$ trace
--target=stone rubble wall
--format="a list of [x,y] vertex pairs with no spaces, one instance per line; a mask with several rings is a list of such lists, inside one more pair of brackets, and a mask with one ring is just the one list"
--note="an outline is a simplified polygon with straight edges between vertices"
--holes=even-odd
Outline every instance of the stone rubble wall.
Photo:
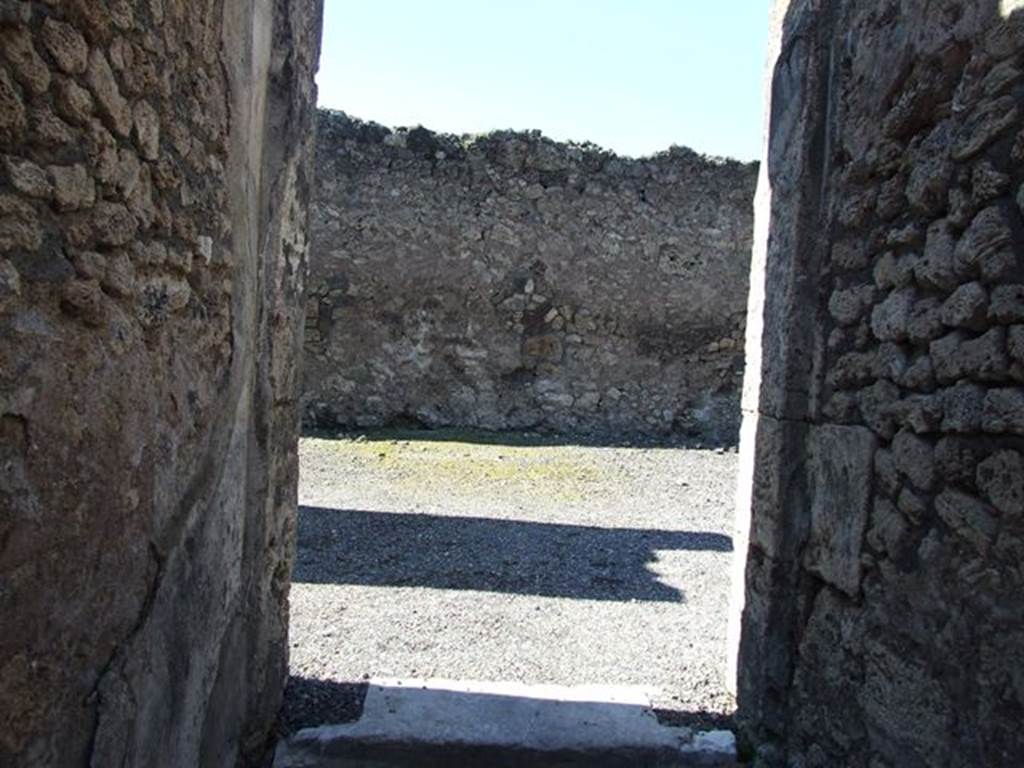
[[0,764],[7,766],[223,766],[260,752],[279,703],[287,669],[287,597],[294,538],[299,417],[296,367],[301,347],[303,282],[320,11],[318,0],[60,0],[5,2],[0,5],[0,586]]
[[474,138],[439,135],[422,128],[392,130],[333,112],[320,112],[302,396],[309,426],[358,427],[404,424],[545,430],[612,435],[677,433],[715,440],[736,439],[756,165],[704,158],[678,147],[643,160],[624,159],[590,145],[559,144],[534,133],[501,132]]
[[1024,344],[1024,18],[1006,2],[926,0],[794,0],[777,4],[768,147],[759,197],[748,345],[762,350],[748,375],[744,403],[740,509],[751,508],[742,641],[738,660],[740,713],[765,766],[896,768],[959,766],[1020,766],[1024,750]]

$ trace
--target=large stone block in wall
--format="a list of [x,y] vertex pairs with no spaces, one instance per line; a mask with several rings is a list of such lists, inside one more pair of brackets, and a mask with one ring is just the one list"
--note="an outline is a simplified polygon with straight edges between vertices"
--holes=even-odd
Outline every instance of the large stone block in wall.
[[679,433],[734,440],[739,424],[738,392],[743,362],[743,322],[751,237],[755,165],[702,157],[680,147],[643,159],[622,158],[589,145],[559,144],[534,133],[501,132],[474,138],[439,135],[422,128],[392,130],[327,111],[320,115],[316,203],[314,207],[303,395],[308,424],[332,428],[410,424],[515,429],[529,428],[617,435]]
[[277,708],[287,668],[287,596],[293,545],[298,419],[297,365],[301,334],[306,228],[320,8],[317,0],[48,1],[0,3],[0,625],[0,765],[21,767],[231,765],[260,751]]
[[872,500],[872,479],[877,438],[869,429],[856,426],[819,425],[811,428],[806,445],[808,460],[810,504],[810,534],[804,557],[806,567],[837,588],[850,595],[856,595],[859,589],[861,570],[861,551]]

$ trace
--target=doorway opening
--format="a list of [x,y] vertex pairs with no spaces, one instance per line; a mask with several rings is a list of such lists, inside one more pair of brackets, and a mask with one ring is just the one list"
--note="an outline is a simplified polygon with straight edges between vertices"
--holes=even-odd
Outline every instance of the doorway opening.
[[386,702],[392,690],[413,687],[489,711],[479,697],[568,701],[641,710],[661,725],[704,731],[729,728],[734,705],[727,676],[727,632],[744,327],[756,165],[700,155],[677,146],[637,158],[584,143],[553,140],[535,131],[500,130],[477,136],[447,134],[420,127],[394,129],[336,112],[320,114],[307,310],[298,548],[291,598],[291,671],[281,731],[364,719],[369,695]]

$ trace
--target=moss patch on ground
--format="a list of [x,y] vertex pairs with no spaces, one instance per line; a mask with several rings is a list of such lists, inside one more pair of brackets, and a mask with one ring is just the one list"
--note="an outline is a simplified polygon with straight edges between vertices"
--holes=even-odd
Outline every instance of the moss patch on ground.
[[389,480],[411,488],[443,485],[452,493],[478,493],[481,485],[497,484],[509,493],[542,494],[553,500],[572,501],[584,498],[589,487],[607,477],[609,469],[596,460],[594,451],[527,434],[498,434],[450,430],[442,432],[386,432],[330,438],[312,437],[307,439],[329,451],[344,464],[386,474]]

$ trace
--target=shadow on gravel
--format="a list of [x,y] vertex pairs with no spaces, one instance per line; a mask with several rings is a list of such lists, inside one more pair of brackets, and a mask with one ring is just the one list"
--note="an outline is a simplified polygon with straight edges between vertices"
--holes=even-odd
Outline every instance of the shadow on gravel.
[[339,724],[358,720],[362,713],[368,686],[366,682],[342,682],[290,675],[288,679],[275,731],[280,738],[302,729],[327,724]]
[[593,600],[683,602],[685,593],[661,582],[648,566],[657,560],[656,550],[732,552],[731,538],[716,533],[604,528],[466,517],[453,517],[300,507],[297,557],[293,578],[294,582],[474,590]]

